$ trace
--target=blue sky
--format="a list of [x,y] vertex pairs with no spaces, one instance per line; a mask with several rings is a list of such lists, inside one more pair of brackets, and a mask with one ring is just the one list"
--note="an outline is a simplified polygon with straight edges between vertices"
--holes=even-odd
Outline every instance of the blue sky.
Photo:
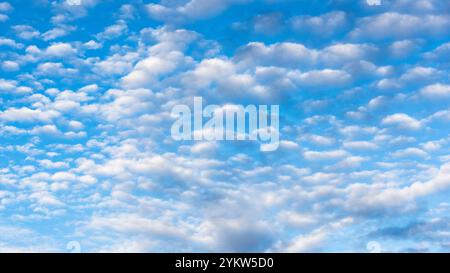
[[[11,1],[0,3],[0,251],[67,252],[68,242],[78,242],[84,252],[368,252],[374,241],[384,252],[448,252],[450,245],[450,135],[450,82],[450,2],[443,0],[327,0],[207,0],[117,1],[81,0],[81,5],[71,5],[66,1],[29,0]],[[193,96],[201,96],[207,104],[280,104],[280,148],[273,152],[261,152],[256,141],[235,142],[174,141],[169,134],[174,120],[170,110],[177,104],[192,104]]]

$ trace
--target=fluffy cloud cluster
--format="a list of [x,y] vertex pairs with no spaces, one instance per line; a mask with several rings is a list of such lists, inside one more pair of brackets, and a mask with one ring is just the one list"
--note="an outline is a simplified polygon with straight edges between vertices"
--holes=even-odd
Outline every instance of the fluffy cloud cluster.
[[[0,27],[7,29],[0,39],[0,208],[6,220],[20,227],[0,223],[6,237],[0,240],[0,251],[65,251],[68,241],[78,241],[85,251],[137,252],[160,251],[254,251],[293,252],[324,251],[366,251],[367,242],[377,240],[386,251],[448,251],[450,240],[443,232],[448,225],[450,209],[445,197],[449,189],[449,158],[450,84],[448,79],[449,23],[448,5],[438,0],[405,1],[391,0],[378,7],[368,6],[366,1],[331,1],[321,5],[321,14],[305,13],[296,1],[259,1],[239,0],[219,1],[185,0],[142,4],[132,1],[127,4],[84,0],[80,6],[69,5],[66,1],[35,1],[33,8],[46,22],[36,26],[31,13],[21,20],[14,20],[15,11],[28,9],[20,1],[0,2]],[[231,104],[280,104],[280,149],[274,152],[261,153],[256,142],[175,142],[170,135],[172,106],[181,103],[191,105],[193,96],[203,96],[205,103],[225,106]],[[258,5],[267,5],[269,13],[262,12]]]

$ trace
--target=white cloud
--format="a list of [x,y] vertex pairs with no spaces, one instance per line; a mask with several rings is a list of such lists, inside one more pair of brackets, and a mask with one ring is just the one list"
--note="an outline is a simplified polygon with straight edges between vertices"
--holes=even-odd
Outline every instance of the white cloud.
[[47,41],[54,40],[58,38],[63,37],[67,35],[72,31],[74,30],[74,28],[64,27],[56,27],[58,28],[54,28],[42,34],[42,36],[43,40]]
[[29,198],[32,199],[36,200],[37,203],[41,205],[48,206],[64,206],[64,203],[56,198],[55,196],[50,193],[46,191],[38,191],[40,192],[35,192],[29,195]]
[[39,163],[42,167],[49,169],[62,169],[67,168],[70,166],[65,162],[54,162],[50,160],[46,159],[42,160],[40,160]]
[[303,154],[306,160],[311,161],[331,160],[334,160],[342,158],[347,156],[348,152],[344,150],[333,150],[331,151],[305,151]]
[[4,22],[8,20],[9,20],[9,16],[4,14],[0,14],[0,22]]
[[187,0],[189,1],[178,2],[180,3],[175,2],[171,5],[151,4],[146,5],[147,12],[151,18],[158,20],[179,23],[192,20],[209,18],[225,10],[229,6],[235,4],[239,4],[249,2],[252,0]]
[[344,71],[338,70],[324,69],[326,70],[316,70],[310,71],[303,73],[297,74],[293,74],[292,79],[300,86],[312,87],[313,86],[320,86],[331,89],[346,85],[350,83],[352,78],[351,75]]
[[191,153],[198,154],[207,154],[213,152],[218,149],[218,144],[214,142],[201,142],[194,145],[190,148]]
[[85,229],[100,230],[108,229],[123,234],[142,234],[177,239],[184,239],[187,235],[188,230],[184,228],[175,226],[173,223],[159,219],[149,219],[139,215],[119,214],[120,215],[100,216],[94,216],[85,228]]
[[431,67],[426,67],[418,66],[413,68],[412,68],[405,72],[400,78],[401,81],[411,83],[423,83],[435,81],[441,76],[442,72],[436,69]]
[[30,87],[22,86],[18,86],[18,81],[0,79],[0,91],[16,94],[21,94],[21,95],[30,93],[33,91]]
[[14,91],[15,87],[16,89],[17,82],[15,81],[0,79],[0,90],[5,91]]
[[43,135],[41,134],[56,136],[61,134],[61,133],[58,128],[54,125],[45,125],[43,126],[37,126],[33,128],[30,132],[31,134],[38,135]]
[[356,211],[384,211],[387,209],[396,209],[400,211],[406,211],[414,207],[414,202],[417,198],[437,193],[437,192],[447,190],[450,186],[449,171],[450,173],[450,164],[446,163],[439,168],[432,176],[431,178],[423,182],[417,181],[403,187],[399,187],[394,184],[354,184],[349,186],[346,190],[349,194],[349,198],[346,205],[349,210]]
[[16,25],[11,28],[15,31],[17,37],[18,37],[25,40],[30,40],[34,38],[36,38],[40,36],[40,32],[33,27],[28,25]]
[[235,68],[233,63],[222,59],[215,58],[213,59],[206,59],[199,63],[193,71],[187,73],[182,79],[183,83],[187,86],[200,88],[204,87],[208,87],[212,82],[217,81],[228,78],[236,73]]
[[91,40],[83,44],[83,47],[90,50],[94,50],[102,48],[102,44],[97,42],[93,40]]
[[419,51],[422,42],[419,40],[402,40],[400,41],[396,41],[392,43],[389,47],[390,54],[397,58],[407,57],[408,56]]
[[[388,220],[391,214],[408,211],[429,204],[418,199],[450,188],[448,167],[435,168],[436,162],[447,162],[450,158],[445,155],[448,138],[444,126],[437,127],[427,120],[450,119],[449,111],[436,108],[446,105],[419,99],[447,97],[447,44],[421,56],[418,51],[429,50],[431,39],[420,39],[413,30],[398,40],[372,44],[363,39],[382,39],[377,34],[365,33],[358,37],[343,37],[342,33],[358,14],[337,11],[318,15],[298,16],[287,22],[281,13],[249,14],[257,30],[266,34],[282,24],[296,27],[296,31],[310,31],[315,36],[303,39],[304,45],[289,39],[291,29],[283,28],[280,36],[265,37],[253,36],[220,37],[219,41],[207,41],[200,33],[176,28],[170,23],[189,22],[222,12],[231,5],[242,1],[169,0],[147,5],[153,16],[169,23],[163,27],[139,29],[141,17],[132,6],[124,6],[111,15],[118,21],[97,36],[83,27],[84,21],[77,22],[77,31],[86,31],[87,40],[73,41],[69,35],[60,42],[47,42],[67,34],[65,22],[87,15],[88,8],[100,2],[88,0],[79,7],[70,7],[60,1],[45,4],[54,15],[54,28],[41,35],[39,31],[24,27],[28,38],[43,38],[26,46],[7,38],[0,38],[2,49],[0,67],[9,66],[11,73],[5,73],[0,80],[0,130],[2,138],[0,154],[6,156],[0,171],[0,179],[6,188],[0,191],[0,210],[7,210],[15,221],[23,221],[24,225],[50,222],[61,223],[58,217],[71,210],[79,211],[68,231],[56,229],[55,237],[85,236],[87,251],[170,251],[175,248],[184,251],[327,251],[348,238],[348,231],[361,239],[378,224],[379,215]],[[216,142],[174,143],[166,132],[171,119],[168,110],[175,104],[189,102],[192,95],[204,95],[208,102],[227,106],[230,102],[280,104],[283,110],[281,152],[261,157],[252,151],[252,144]],[[397,12],[408,12],[408,16],[399,18],[401,31],[409,22],[447,16],[431,2],[422,15],[415,8],[399,7]],[[370,14],[387,10],[400,0],[366,11]],[[414,111],[421,116],[431,115],[428,111],[440,111],[424,120],[408,115]],[[384,34],[393,39],[398,29],[391,26]],[[268,7],[269,12],[279,7],[280,0],[271,1]],[[363,117],[357,121],[344,115],[352,112]],[[233,57],[232,52],[237,41],[244,44]],[[213,31],[204,36],[210,38],[222,33]],[[268,44],[247,41],[275,41]],[[329,92],[315,91],[321,88],[330,88]],[[338,7],[349,0],[331,4]],[[394,87],[394,92],[378,92]],[[427,134],[420,134],[427,124]],[[118,36],[125,39],[105,40]],[[362,39],[358,44],[352,38]]]
[[336,44],[325,48],[321,53],[320,57],[324,64],[329,64],[333,65],[344,64],[350,62],[372,59],[378,52],[378,48],[372,45],[366,44]]
[[289,225],[290,226],[297,228],[302,228],[306,227],[311,226],[319,222],[319,220],[317,216],[312,214],[303,214],[293,211],[280,211],[278,215],[278,220]]
[[299,32],[308,34],[311,33],[315,35],[324,36],[328,36],[337,34],[345,28],[347,24],[347,17],[345,12],[339,11],[335,11],[329,13],[323,14],[319,16],[297,16],[290,19],[290,24],[293,30]]
[[434,85],[429,85],[423,88],[420,92],[421,95],[427,98],[432,99],[441,99],[450,98],[450,85],[438,84],[432,84]]
[[23,46],[23,44],[18,43],[15,41],[11,39],[7,38],[0,37],[0,46],[8,46],[14,48],[22,48]]
[[102,32],[96,35],[97,39],[102,40],[109,40],[120,37],[120,36],[125,35],[128,30],[128,27],[125,21],[121,20],[120,20],[116,22],[116,24],[109,26]]
[[291,240],[287,242],[279,242],[274,251],[279,252],[295,253],[308,252],[312,252],[320,250],[326,243],[327,238],[332,235],[335,231],[340,229],[353,223],[354,219],[350,217],[344,218],[332,223],[326,224],[320,227],[315,229],[311,232],[306,234],[302,234],[295,237]]
[[83,125],[84,124],[78,121],[73,120],[68,123],[69,127],[73,130],[77,130],[78,131],[84,129],[85,126]]
[[50,110],[50,111],[35,110],[25,107],[20,108],[10,108],[0,113],[0,120],[8,122],[49,122],[60,115],[58,112]]
[[316,62],[318,57],[318,51],[306,48],[303,44],[289,43],[279,43],[268,46],[262,43],[257,42],[253,42],[239,49],[236,56],[236,60],[249,64],[266,64],[290,67],[298,67],[304,65],[310,66]]
[[449,60],[450,58],[450,42],[449,42],[441,45],[432,51],[424,54],[424,57],[427,59],[434,61],[438,61]]
[[428,154],[424,151],[418,148],[408,148],[406,149],[397,151],[392,154],[394,157],[401,158],[409,158],[418,157],[427,158],[428,156]]
[[321,50],[307,48],[303,44],[285,42],[273,44],[268,46],[262,43],[256,42],[252,42],[243,47],[238,50],[235,58],[237,62],[241,62],[246,65],[254,65],[259,64],[261,65],[289,67],[294,68],[300,68],[324,65],[327,67],[338,67],[351,62],[373,59],[378,53],[378,48],[372,45],[364,44],[337,44],[329,46]]
[[309,141],[313,143],[313,144],[325,146],[333,145],[336,141],[334,138],[330,137],[323,136],[319,135],[308,135],[304,136],[301,136],[301,139],[304,139]]
[[55,43],[51,45],[45,50],[45,55],[48,57],[53,57],[62,58],[62,57],[66,58],[76,54],[77,50],[73,48],[71,44],[67,43]]
[[83,87],[78,90],[78,92],[87,93],[94,93],[98,91],[99,90],[99,86],[96,84],[90,84],[92,85],[88,85]]
[[[425,36],[430,37],[434,37],[443,36],[449,33],[450,29],[450,17],[447,15],[420,15],[403,14],[395,12],[388,12],[382,14],[364,18],[360,20],[357,27],[350,35],[352,38],[361,39],[367,38],[372,39],[404,39],[421,37]],[[391,26],[397,26],[394,28]]]
[[400,114],[395,114],[388,116],[383,119],[381,123],[384,125],[393,126],[395,126],[400,129],[414,130],[418,130],[422,128],[423,126],[422,122],[409,116],[408,115],[403,113],[398,113]]
[[5,61],[1,63],[1,68],[5,71],[16,71],[20,69],[20,67],[18,63],[13,61]]
[[379,148],[377,144],[367,141],[350,141],[348,142],[344,142],[343,145],[344,148],[354,150],[375,150]]
[[73,68],[65,68],[63,64],[62,63],[46,62],[47,63],[42,63],[38,65],[37,70],[36,69],[37,74],[52,77],[56,77],[72,75],[77,73],[77,70]]
[[136,9],[132,4],[125,4],[120,7],[120,18],[126,20],[128,19],[131,20],[135,19],[136,17],[137,10]]
[[184,55],[180,52],[176,51],[172,51],[164,55],[158,56],[151,56],[139,62],[135,65],[134,70],[121,79],[122,83],[125,87],[134,88],[147,87],[156,80],[165,75],[173,71],[180,65],[185,61]]
[[7,2],[0,2],[0,12],[8,12],[12,10],[13,8],[11,4]]
[[123,55],[115,54],[99,62],[95,63],[94,71],[101,75],[123,75],[128,73],[133,70],[134,65],[138,60],[140,56],[136,53],[130,52]]

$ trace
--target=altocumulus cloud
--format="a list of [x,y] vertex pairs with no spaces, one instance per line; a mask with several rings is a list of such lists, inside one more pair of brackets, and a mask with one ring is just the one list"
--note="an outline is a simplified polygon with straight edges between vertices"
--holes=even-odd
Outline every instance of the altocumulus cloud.
[[[80,5],[71,5],[66,1],[10,1],[0,3],[0,207],[2,213],[0,251],[65,251],[68,241],[77,241],[88,252],[211,251],[280,252],[339,251],[366,251],[367,242],[377,240],[385,251],[448,251],[450,246],[448,193],[450,188],[449,121],[450,82],[448,78],[450,7],[446,1],[434,0],[409,1],[399,0],[382,1],[381,5],[368,5],[368,1],[257,1],[253,0],[111,1],[83,0]],[[223,108],[233,104],[280,105],[280,149],[261,153],[258,141],[174,141],[169,131],[175,120],[170,111],[177,105],[191,105],[194,97],[202,97],[205,105],[214,104]]]

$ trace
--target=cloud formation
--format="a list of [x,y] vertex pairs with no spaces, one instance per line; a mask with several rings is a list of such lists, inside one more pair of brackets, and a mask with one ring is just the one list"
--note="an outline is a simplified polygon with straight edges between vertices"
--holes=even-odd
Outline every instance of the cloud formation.
[[[0,251],[66,251],[67,242],[76,241],[88,252],[210,251],[277,252],[344,251],[366,251],[367,242],[376,240],[387,251],[449,251],[450,239],[445,233],[450,213],[448,201],[450,162],[449,150],[450,84],[448,77],[450,8],[443,0],[386,0],[379,6],[369,6],[366,1],[262,1],[240,0],[214,1],[197,0],[142,2],[136,1],[83,1],[81,6],[69,5],[67,1],[39,1],[30,7],[21,0],[0,3],[0,90],[0,209],[2,213]],[[257,142],[190,141],[178,142],[170,137],[170,128],[175,119],[170,113],[175,104],[191,105],[195,96],[201,96],[205,103],[225,108],[232,104],[280,104],[280,149],[262,153]]]

